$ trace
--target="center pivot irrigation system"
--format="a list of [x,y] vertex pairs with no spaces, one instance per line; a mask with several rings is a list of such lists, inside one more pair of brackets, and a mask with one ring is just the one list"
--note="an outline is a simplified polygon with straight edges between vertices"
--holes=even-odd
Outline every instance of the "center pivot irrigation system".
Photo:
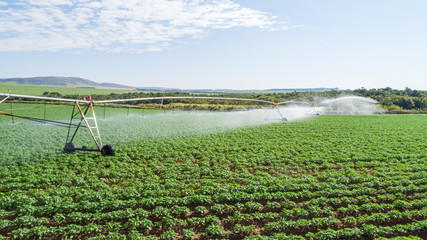
[[[265,100],[238,98],[214,97],[156,97],[144,98],[122,99],[113,100],[93,101],[89,95],[85,100],[67,99],[63,98],[43,97],[37,96],[19,95],[7,93],[0,93],[0,97],[4,97],[0,100],[0,104],[11,98],[29,99],[50,101],[52,102],[73,103],[73,108],[69,122],[64,122],[51,120],[47,120],[46,117],[42,118],[37,118],[26,116],[17,115],[13,113],[12,105],[12,101],[10,101],[10,113],[0,111],[0,115],[3,115],[12,117],[12,122],[15,117],[37,122],[46,123],[68,128],[67,136],[65,143],[64,152],[69,153],[77,151],[91,151],[100,152],[104,156],[115,156],[115,150],[111,144],[103,145],[94,109],[94,105],[101,104],[107,104],[123,102],[148,101],[161,100],[162,105],[164,100],[179,99],[195,99],[218,100],[243,101],[263,103],[271,105],[279,111],[281,121],[287,121],[278,108],[278,105],[295,104],[313,107],[312,105],[306,102],[299,102],[293,101],[277,103]],[[83,128],[88,130],[97,148],[89,148],[84,146],[80,148],[76,147],[73,141],[79,129]],[[314,108],[313,108],[317,115],[318,114]]]

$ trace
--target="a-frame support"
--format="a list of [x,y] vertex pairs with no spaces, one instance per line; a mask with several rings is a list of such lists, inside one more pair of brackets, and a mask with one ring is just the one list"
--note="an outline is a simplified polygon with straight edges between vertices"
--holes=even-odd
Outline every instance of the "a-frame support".
[[277,104],[276,104],[275,108],[278,112],[280,116],[280,120],[285,122],[288,121],[286,117],[283,116]]
[[[91,101],[86,107],[81,107],[78,102],[75,102],[71,116],[64,151],[68,153],[78,151],[96,151],[101,152],[103,156],[114,156],[114,150],[111,145],[107,145],[103,146],[101,136],[99,130],[93,104]],[[90,134],[96,145],[96,148],[86,148],[88,147],[77,148],[73,142],[74,139],[78,131],[82,127],[87,128]],[[80,119],[78,124],[73,124],[73,120],[77,118],[80,114]],[[75,127],[74,132],[72,130],[73,127]]]

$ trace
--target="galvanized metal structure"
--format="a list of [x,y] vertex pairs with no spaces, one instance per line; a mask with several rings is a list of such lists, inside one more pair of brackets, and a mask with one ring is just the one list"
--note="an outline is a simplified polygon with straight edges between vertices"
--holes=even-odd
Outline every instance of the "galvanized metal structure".
[[[288,102],[277,103],[265,100],[238,98],[214,97],[157,97],[143,98],[123,99],[111,100],[93,101],[90,96],[84,100],[69,99],[37,96],[21,95],[6,93],[0,93],[0,97],[5,97],[0,102],[0,104],[11,98],[30,99],[69,103],[73,103],[73,108],[69,122],[63,122],[46,119],[46,112],[44,118],[37,118],[15,114],[14,115],[12,105],[9,113],[0,110],[0,115],[8,116],[12,117],[12,121],[16,118],[20,118],[32,121],[51,124],[68,128],[67,136],[65,143],[64,152],[69,153],[77,151],[93,151],[100,152],[104,156],[113,156],[115,153],[114,149],[111,144],[103,145],[95,113],[94,106],[96,104],[102,104],[111,103],[143,101],[161,100],[162,104],[164,100],[179,99],[203,99],[220,100],[243,101],[263,103],[271,105],[278,110],[282,121],[287,121],[278,108],[278,106],[288,103]],[[77,133],[82,128],[87,129],[91,136],[97,148],[89,148],[85,147],[77,148],[73,142]]]
[[[115,154],[114,149],[111,145],[102,145],[102,141],[94,109],[94,102],[90,100],[79,100],[59,98],[45,97],[11,94],[0,93],[0,96],[5,98],[0,101],[1,104],[8,99],[14,98],[42,100],[49,101],[73,103],[73,110],[69,122],[64,122],[45,119],[47,118],[38,118],[13,114],[13,109],[11,105],[10,111],[11,113],[0,111],[0,115],[10,116],[13,118],[20,118],[32,121],[51,124],[68,128],[64,151],[64,152],[69,153],[77,151],[93,151],[100,152],[104,156],[112,156]],[[79,148],[75,147],[73,141],[78,131],[82,127],[88,130],[97,148],[89,148],[85,147]],[[76,124],[75,120],[79,121]]]

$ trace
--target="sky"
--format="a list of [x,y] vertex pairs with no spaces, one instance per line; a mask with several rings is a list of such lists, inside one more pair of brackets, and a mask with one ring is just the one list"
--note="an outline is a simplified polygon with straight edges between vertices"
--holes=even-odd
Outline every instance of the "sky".
[[427,1],[421,0],[210,0],[0,0],[0,78],[51,76],[79,77],[98,82],[108,82],[139,87],[162,87],[188,89],[261,89],[284,88],[335,88],[346,89],[391,87],[397,89],[409,88],[427,91]]

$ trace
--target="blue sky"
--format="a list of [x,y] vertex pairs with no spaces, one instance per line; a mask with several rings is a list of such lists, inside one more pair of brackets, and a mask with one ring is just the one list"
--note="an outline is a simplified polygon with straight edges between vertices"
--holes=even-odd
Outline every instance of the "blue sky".
[[343,89],[392,87],[398,89],[409,88],[427,90],[427,1],[421,0],[262,0],[129,0],[125,1],[109,0],[0,0],[0,78],[43,76],[72,76],[85,78],[98,82],[110,82],[142,87],[213,88],[252,89],[337,87]]

